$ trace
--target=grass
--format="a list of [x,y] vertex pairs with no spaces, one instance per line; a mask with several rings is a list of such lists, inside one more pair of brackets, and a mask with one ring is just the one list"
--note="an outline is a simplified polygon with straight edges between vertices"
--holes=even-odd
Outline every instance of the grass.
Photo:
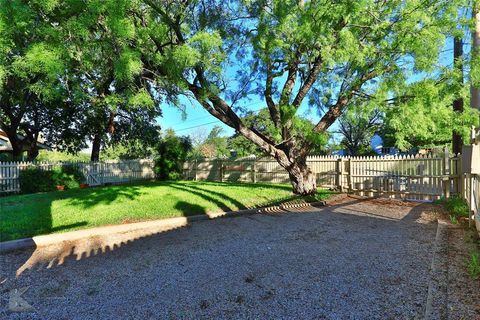
[[[91,227],[173,217],[186,216],[264,206],[287,201],[296,201],[302,199],[292,194],[290,185],[254,184],[222,183],[210,182],[177,181],[175,182],[146,182],[124,185],[33,194],[11,196],[0,198],[0,241],[4,241],[52,233],[76,230]],[[327,198],[331,191],[319,190],[316,196],[306,200],[319,200]]]
[[468,205],[465,200],[461,197],[455,195],[445,200],[445,207],[447,210],[449,214],[450,219],[453,224],[457,224],[458,223],[458,219],[462,217],[467,217],[468,219],[469,212]]
[[472,253],[467,267],[470,275],[474,280],[478,279],[480,276],[480,254],[476,253]]

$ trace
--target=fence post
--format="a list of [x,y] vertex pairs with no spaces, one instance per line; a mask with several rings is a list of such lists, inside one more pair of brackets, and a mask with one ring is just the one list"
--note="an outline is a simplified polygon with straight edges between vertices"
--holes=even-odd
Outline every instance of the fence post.
[[220,182],[223,182],[223,176],[224,172],[223,167],[223,159],[219,159],[216,161],[219,161],[219,165],[220,177]]
[[444,152],[443,171],[443,175],[442,179],[443,185],[444,196],[447,200],[450,196],[450,163],[449,158],[448,147],[445,147]]
[[351,172],[351,157],[347,158],[347,164],[346,168],[347,168],[345,173],[347,176],[347,192],[348,192],[352,189]]
[[197,159],[195,159],[194,162],[194,169],[193,167],[194,171],[194,181],[197,181],[197,170],[198,166]]
[[338,159],[337,163],[338,167],[337,174],[338,178],[337,181],[340,192],[343,192],[343,180],[344,162],[342,157]]
[[[468,202],[469,204],[469,227],[471,227],[472,223],[475,224],[475,218],[474,214],[475,214],[474,210],[475,196],[474,175],[470,174],[470,193],[469,197],[470,201]],[[473,220],[472,217],[472,213],[473,215]]]
[[251,172],[252,174],[252,182],[255,183],[256,183],[256,158],[255,158],[251,161],[253,161],[252,166]]

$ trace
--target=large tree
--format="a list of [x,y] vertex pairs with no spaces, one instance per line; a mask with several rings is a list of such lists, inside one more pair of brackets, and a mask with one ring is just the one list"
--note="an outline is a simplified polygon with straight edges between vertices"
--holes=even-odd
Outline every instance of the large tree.
[[0,0],[0,129],[6,132],[12,146],[13,159],[20,159],[25,145],[30,146],[29,159],[35,158],[38,152],[36,143],[41,131],[54,126],[58,124],[62,96],[64,92],[61,80],[64,75],[64,51],[57,40],[60,26],[49,21],[52,1],[34,2]]
[[[311,137],[326,131],[350,105],[354,97],[368,99],[380,92],[389,100],[393,93],[386,89],[386,84],[394,84],[398,87],[407,82],[412,74],[432,72],[446,36],[454,27],[459,1],[446,0],[332,1],[172,1],[145,0],[134,11],[135,23],[143,37],[135,42],[135,46],[141,49],[145,76],[169,83],[178,92],[191,96],[212,115],[244,136],[278,161],[288,171],[295,193],[310,194],[316,191],[315,177],[306,164],[306,158],[312,147]],[[279,139],[264,134],[246,125],[236,112],[236,102],[254,92],[262,94],[269,111],[269,116],[279,134]],[[308,131],[295,129],[298,110],[307,98],[321,114],[321,119]]]
[[136,139],[142,139],[145,147],[151,146],[158,137],[159,128],[156,123],[156,118],[161,115],[159,103],[159,95],[153,92],[157,89],[136,71],[142,67],[137,57],[139,54],[130,44],[136,36],[133,21],[129,16],[130,1],[93,1],[89,2],[73,1],[65,1],[56,7],[57,15],[61,19],[60,24],[64,25],[63,37],[70,56],[68,68],[69,101],[74,107],[75,113],[74,120],[62,129],[62,134],[58,136],[57,145],[75,151],[86,145],[87,140],[92,143],[91,161],[99,161],[101,147],[125,144]]
[[[412,82],[445,81],[439,75],[438,56],[446,37],[455,31],[459,6],[464,0],[371,0],[313,1],[247,0],[209,1],[148,0],[62,1],[46,1],[38,12],[38,21],[45,21],[45,27],[62,28],[63,48],[70,60],[66,68],[72,76],[60,82],[70,91],[84,94],[75,94],[65,102],[85,108],[75,114],[92,113],[100,123],[88,126],[99,130],[99,136],[112,129],[112,117],[117,115],[119,106],[128,106],[132,95],[142,111],[152,98],[162,98],[176,104],[176,96],[185,95],[278,161],[288,171],[295,193],[310,194],[316,191],[315,178],[306,163],[306,158],[321,135],[352,105],[359,105],[367,101],[400,105],[407,99]],[[274,132],[262,132],[249,125],[240,117],[241,105],[254,94],[260,94],[265,101]],[[320,114],[320,120],[311,126],[299,120],[298,110],[308,104]],[[65,132],[77,130],[82,122],[66,127]],[[414,103],[404,104],[409,112],[416,107]],[[53,20],[44,12],[54,12],[58,20]],[[19,0],[4,3],[25,3]],[[37,81],[35,76],[28,81]]]
[[[137,51],[130,44],[137,35],[128,10],[134,4],[131,0],[107,1],[46,0],[42,1],[0,0],[0,126],[7,134],[12,145],[14,158],[19,158],[25,145],[31,146],[28,155],[31,160],[37,155],[36,140],[41,134],[46,136],[48,142],[58,148],[76,152],[92,143],[91,161],[98,161],[101,147],[125,143],[129,140],[142,138],[144,145],[152,145],[158,137],[157,117],[161,115],[159,102],[162,96],[157,88],[137,71],[142,68]],[[21,140],[19,133],[26,137]]]

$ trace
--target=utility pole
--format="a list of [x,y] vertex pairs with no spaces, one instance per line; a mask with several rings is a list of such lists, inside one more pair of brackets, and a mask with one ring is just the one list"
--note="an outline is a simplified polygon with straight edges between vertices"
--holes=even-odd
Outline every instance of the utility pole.
[[[461,86],[463,83],[463,39],[459,37],[454,37],[454,68],[457,68],[459,73],[459,80]],[[463,144],[463,140],[461,135],[454,128],[452,134],[452,146],[454,154],[461,153]],[[464,109],[464,103],[463,98],[459,97],[453,102],[453,111],[461,113]]]
[[[474,57],[478,58],[480,47],[480,12],[479,8],[480,6],[479,1],[473,1],[472,13],[474,21],[474,30],[472,30],[472,61]],[[480,113],[480,89],[478,84],[475,86],[472,82],[470,89],[471,95],[470,99],[470,103],[471,107],[477,109]]]

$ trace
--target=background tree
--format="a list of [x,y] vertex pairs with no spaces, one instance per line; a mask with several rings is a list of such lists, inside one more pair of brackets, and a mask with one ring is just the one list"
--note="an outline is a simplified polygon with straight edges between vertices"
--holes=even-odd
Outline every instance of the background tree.
[[382,119],[382,112],[376,108],[372,111],[367,108],[363,108],[353,107],[343,114],[339,119],[339,132],[342,137],[341,144],[347,149],[349,154],[353,156],[372,153],[370,146],[370,141],[377,130],[381,127]]
[[[460,87],[459,89],[464,86],[464,79],[463,72],[464,74],[463,65],[464,58],[463,55],[463,38],[457,34],[454,38],[453,51],[453,60],[454,68],[456,68],[457,82],[457,86]],[[461,132],[458,132],[457,128],[452,129],[452,149],[455,154],[461,153],[463,144],[463,138]],[[458,113],[462,114],[464,110],[464,100],[462,96],[458,95],[453,102],[453,110]]]
[[458,96],[458,87],[455,76],[445,75],[446,80],[427,80],[409,85],[405,90],[409,95],[408,99],[390,104],[382,104],[372,101],[368,103],[381,107],[384,114],[384,120],[380,132],[385,145],[394,146],[405,152],[413,148],[424,148],[451,145],[452,139],[452,128],[456,128],[461,137],[468,137],[471,125],[478,125],[478,115],[475,110],[468,108],[461,113],[457,112],[452,108],[453,102]]
[[471,64],[470,73],[470,103],[471,107],[479,111],[479,118],[480,116],[480,80],[479,69],[478,69],[480,61],[480,4],[478,0],[473,0],[471,6],[473,23],[472,34]]
[[193,147],[191,151],[189,156],[192,158],[205,158],[226,157],[230,154],[227,148],[227,138],[222,135],[223,129],[219,126],[214,126],[207,135],[203,130],[198,130],[189,136],[192,142],[193,140]]

